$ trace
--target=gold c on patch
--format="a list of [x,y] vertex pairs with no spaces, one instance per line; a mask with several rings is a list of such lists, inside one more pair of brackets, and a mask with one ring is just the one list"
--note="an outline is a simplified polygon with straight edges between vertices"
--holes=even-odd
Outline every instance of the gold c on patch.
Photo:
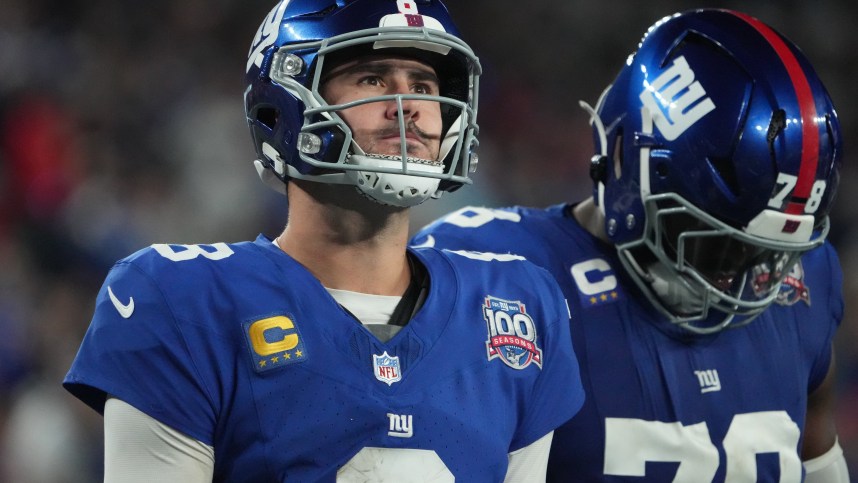
[[279,315],[253,321],[245,322],[243,326],[255,371],[260,373],[279,368],[297,362],[305,360],[307,356],[302,339],[297,327],[291,318],[283,315]]

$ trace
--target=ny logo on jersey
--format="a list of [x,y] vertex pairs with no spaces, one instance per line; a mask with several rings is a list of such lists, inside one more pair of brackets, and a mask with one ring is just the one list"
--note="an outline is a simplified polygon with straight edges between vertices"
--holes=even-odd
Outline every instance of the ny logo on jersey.
[[639,96],[645,109],[649,110],[655,124],[666,140],[674,140],[704,116],[716,108],[699,82],[695,80],[695,74],[684,57],[680,56],[674,60],[673,64],[651,83],[645,81],[645,87]]
[[373,355],[373,363],[375,376],[378,380],[386,383],[390,386],[395,382],[401,380],[401,370],[399,356],[390,356],[386,351],[381,355]]
[[400,414],[386,413],[389,420],[389,428],[388,435],[390,436],[402,438],[409,438],[413,436],[413,416],[409,414],[398,415]]
[[694,371],[694,373],[697,377],[701,389],[701,393],[707,393],[721,390],[721,385],[719,376],[717,370],[712,369],[710,370]]

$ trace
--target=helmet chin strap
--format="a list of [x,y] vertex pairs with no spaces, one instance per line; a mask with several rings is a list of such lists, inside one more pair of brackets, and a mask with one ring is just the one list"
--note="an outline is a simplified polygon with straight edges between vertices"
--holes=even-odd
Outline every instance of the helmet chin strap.
[[253,163],[258,175],[264,184],[281,194],[286,195],[286,183],[276,176],[271,168],[266,167],[262,160],[256,159]]
[[438,159],[442,164],[453,148],[456,147],[460,138],[462,124],[465,124],[466,119],[465,118],[466,114],[463,112],[455,120],[445,134],[441,142]]
[[[735,328],[747,325],[763,312],[741,315],[722,310],[717,307],[721,301],[716,293],[694,284],[685,282],[680,274],[674,272],[671,268],[660,262],[655,262],[648,267],[646,280],[661,303],[664,309],[669,309],[671,319],[675,323],[692,332],[699,334],[712,334],[727,328]],[[715,320],[716,317],[723,317],[719,320]]]
[[688,314],[703,313],[705,295],[690,284],[683,283],[676,278],[682,276],[675,274],[670,268],[660,262],[654,262],[647,268],[648,280],[654,292],[663,303],[672,310],[680,314]]

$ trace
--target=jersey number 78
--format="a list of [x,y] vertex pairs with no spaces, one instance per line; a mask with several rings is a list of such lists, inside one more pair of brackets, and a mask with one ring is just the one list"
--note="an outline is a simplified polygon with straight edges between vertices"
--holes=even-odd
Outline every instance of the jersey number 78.
[[[646,462],[679,462],[673,483],[696,483],[712,481],[720,465],[718,448],[712,443],[707,425],[703,422],[686,426],[679,422],[665,422],[623,418],[606,418],[606,435],[604,475],[646,477]],[[800,483],[802,472],[801,462],[796,450],[800,437],[800,429],[785,411],[767,411],[739,414],[734,416],[723,442],[726,467],[724,480],[733,483],[753,483],[757,481],[756,457],[757,453],[777,453],[780,465],[780,483]]]

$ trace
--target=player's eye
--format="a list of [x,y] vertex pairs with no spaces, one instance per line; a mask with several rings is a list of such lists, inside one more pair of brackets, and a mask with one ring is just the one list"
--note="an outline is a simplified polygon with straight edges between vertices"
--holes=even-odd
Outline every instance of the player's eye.
[[418,83],[413,86],[412,89],[414,93],[418,94],[433,95],[437,93],[437,87],[428,83]]
[[381,77],[376,75],[369,75],[360,78],[357,83],[372,86],[380,86],[384,83]]

